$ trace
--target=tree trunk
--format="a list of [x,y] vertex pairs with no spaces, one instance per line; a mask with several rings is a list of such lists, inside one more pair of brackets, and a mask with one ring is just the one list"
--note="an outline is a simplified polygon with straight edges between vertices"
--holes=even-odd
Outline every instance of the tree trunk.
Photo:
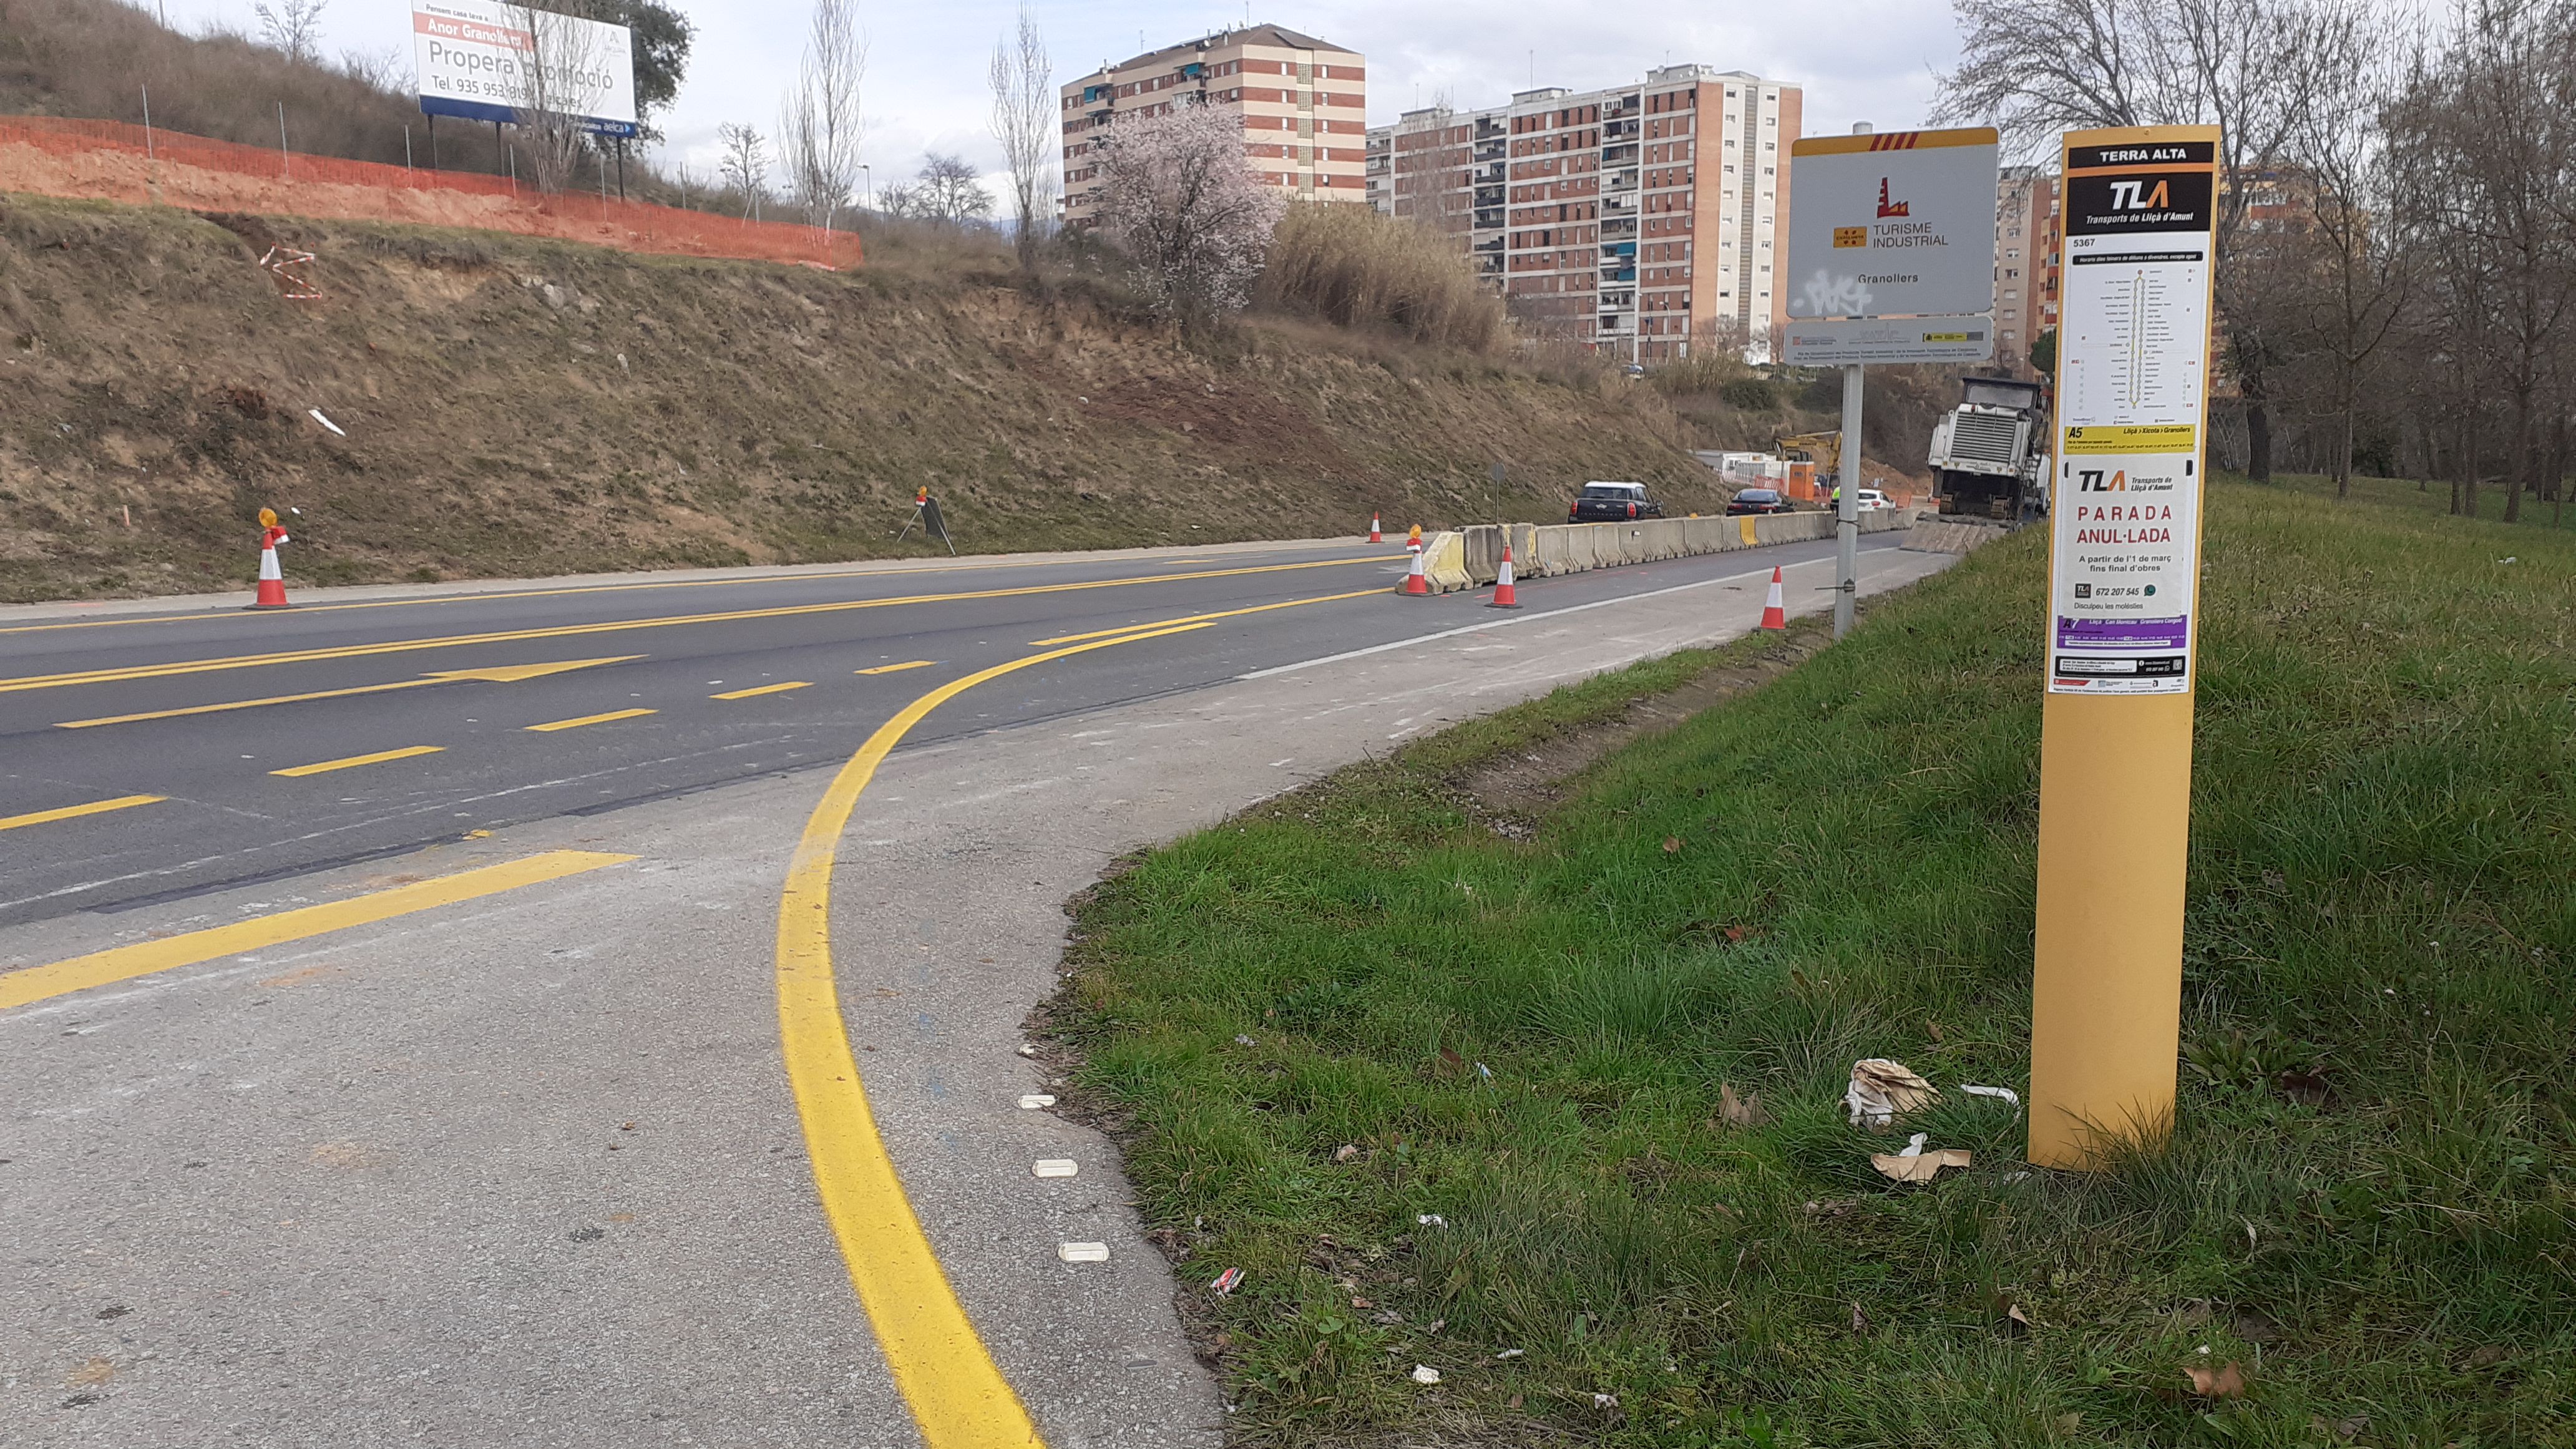
[[2245,399],[2248,451],[2248,477],[2255,482],[2270,482],[2272,469],[2272,441],[2268,411],[2263,401],[2250,396]]
[[2532,403],[2529,388],[2517,391],[2513,448],[2506,480],[2505,523],[2519,522],[2521,500],[2527,481],[2533,472],[2532,421]]
[[2472,414],[2467,431],[2466,468],[2459,498],[2459,507],[2454,511],[2474,519],[2477,515],[2477,489],[2482,458],[2477,418]]

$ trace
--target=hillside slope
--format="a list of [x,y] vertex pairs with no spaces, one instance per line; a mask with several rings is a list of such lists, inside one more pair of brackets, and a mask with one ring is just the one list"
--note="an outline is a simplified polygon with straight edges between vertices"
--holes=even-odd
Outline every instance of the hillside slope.
[[[181,212],[0,196],[0,498],[16,524],[0,539],[0,597],[17,599],[226,588],[248,577],[257,508],[302,509],[291,574],[312,583],[885,556],[917,483],[938,490],[960,547],[977,551],[1352,533],[1381,508],[1389,525],[1559,516],[1568,490],[1589,476],[1647,479],[1685,510],[1718,505],[1713,477],[1677,446],[1677,420],[1650,390],[1578,373],[1564,379],[1282,323],[1258,323],[1195,345],[1073,294],[1033,301],[997,269],[873,267],[851,273],[634,255],[494,234]],[[257,259],[276,241],[313,251],[318,301],[287,301]]]

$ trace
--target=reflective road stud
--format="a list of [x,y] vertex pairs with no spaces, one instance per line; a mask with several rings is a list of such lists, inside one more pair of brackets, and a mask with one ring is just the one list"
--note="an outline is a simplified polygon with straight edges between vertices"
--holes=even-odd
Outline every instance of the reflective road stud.
[[2191,763],[2205,398],[2209,371],[2210,253],[2217,127],[2173,127],[2074,132],[2064,137],[2065,271],[2052,475],[2051,565],[2041,769],[2028,1160],[2050,1167],[2097,1168],[2124,1142],[2154,1143],[2171,1132],[2176,1091]]

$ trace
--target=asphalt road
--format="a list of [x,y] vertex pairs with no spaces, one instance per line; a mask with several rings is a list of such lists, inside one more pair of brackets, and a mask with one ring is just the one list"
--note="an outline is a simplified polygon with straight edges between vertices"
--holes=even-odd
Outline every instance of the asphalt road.
[[[349,591],[284,615],[200,606],[0,614],[0,883],[0,1238],[0,1419],[12,1444],[977,1445],[1022,1442],[1014,1421],[1061,1449],[1217,1443],[1225,1410],[1172,1313],[1203,1267],[1175,1276],[1147,1243],[1108,1142],[1021,1099],[1052,1084],[1017,1048],[1025,1014],[1055,988],[1067,899],[1115,859],[1397,742],[1600,669],[1750,628],[1769,566],[1787,566],[1793,612],[1823,608],[1831,544],[1792,545],[1526,584],[1519,614],[1485,610],[1482,594],[1401,600],[1395,549],[1313,544],[431,592]],[[1863,591],[1900,586],[1947,564],[1873,537]],[[901,1224],[826,1186],[874,1163],[900,1182]],[[906,1224],[944,1284],[868,1296],[904,1258]],[[797,932],[829,939],[821,1006],[795,968]],[[843,765],[918,717],[859,792]],[[907,705],[998,666],[1092,645],[977,682],[924,713]],[[828,882],[828,909],[799,910],[796,881]],[[1107,1262],[1063,1262],[1071,1243],[1100,1243]],[[809,853],[818,818],[838,862]],[[939,1339],[942,1297],[964,1336]]]
[[[793,575],[320,604],[276,614],[218,610],[0,626],[0,819],[150,795],[152,802],[0,832],[0,926],[77,911],[111,911],[407,851],[528,820],[601,811],[840,760],[865,732],[932,684],[1032,652],[1035,644],[1165,620],[1232,614],[1150,651],[1111,651],[1017,677],[942,712],[909,738],[913,744],[1219,683],[1245,672],[1442,631],[1479,618],[1482,595],[1398,599],[1403,555],[1385,546],[1327,545],[1034,564],[997,560],[929,571],[812,571]],[[1587,573],[1523,586],[1530,612],[1614,599],[1745,567],[1741,553]],[[1765,561],[1797,562],[1830,554],[1830,542],[1763,549]],[[570,664],[581,667],[516,680],[434,677]],[[301,776],[275,772],[365,760]]]

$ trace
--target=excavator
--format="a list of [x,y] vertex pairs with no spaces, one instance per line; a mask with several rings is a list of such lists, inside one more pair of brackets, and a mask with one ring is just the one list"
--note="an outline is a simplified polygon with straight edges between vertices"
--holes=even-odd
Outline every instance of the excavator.
[[[1811,497],[1818,501],[1828,501],[1839,481],[1841,437],[1839,430],[1793,435],[1775,435],[1772,452],[1790,464],[1791,497]],[[1799,465],[1805,465],[1805,476],[1801,479]],[[1804,484],[1804,492],[1799,491],[1798,484]]]

